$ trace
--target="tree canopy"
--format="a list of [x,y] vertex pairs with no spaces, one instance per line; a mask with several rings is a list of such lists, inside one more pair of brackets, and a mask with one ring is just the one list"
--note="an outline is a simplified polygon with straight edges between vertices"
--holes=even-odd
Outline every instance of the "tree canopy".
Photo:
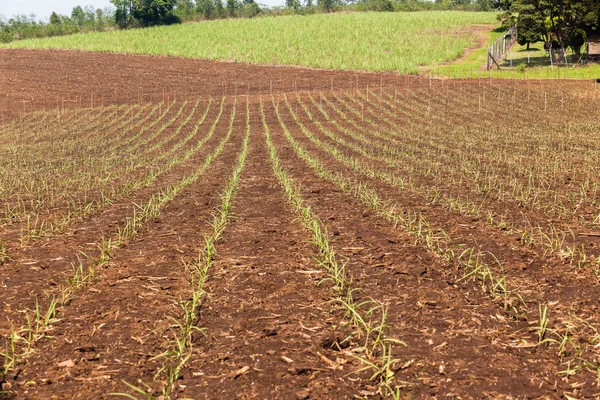
[[506,27],[516,25],[518,26],[517,37],[520,44],[528,44],[542,40],[549,46],[562,48],[571,47],[577,54],[585,41],[588,34],[598,32],[600,19],[600,1],[596,0],[497,0],[497,7],[505,11],[500,17]]
[[121,27],[129,27],[132,23],[136,23],[142,26],[147,26],[174,22],[175,17],[171,14],[173,9],[177,4],[178,0],[111,0],[111,3],[116,7],[115,17],[117,24]]

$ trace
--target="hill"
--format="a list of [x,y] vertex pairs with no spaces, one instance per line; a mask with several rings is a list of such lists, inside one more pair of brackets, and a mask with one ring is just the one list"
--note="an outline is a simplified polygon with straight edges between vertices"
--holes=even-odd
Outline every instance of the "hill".
[[454,59],[464,53],[466,49],[478,45],[478,37],[474,31],[474,25],[495,24],[495,13],[459,12],[435,12],[391,13],[350,13],[221,20],[171,26],[154,27],[145,29],[84,34],[12,42],[2,47],[8,48],[63,49],[155,55],[161,55],[263,64],[294,65],[319,68],[372,71],[392,71],[417,74],[419,66],[437,65]]

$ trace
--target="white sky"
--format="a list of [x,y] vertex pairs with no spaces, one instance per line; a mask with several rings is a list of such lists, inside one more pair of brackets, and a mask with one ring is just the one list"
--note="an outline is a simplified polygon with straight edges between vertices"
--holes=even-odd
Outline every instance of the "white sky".
[[[40,19],[47,20],[53,11],[61,14],[70,16],[73,7],[79,5],[84,6],[89,4],[97,8],[103,8],[107,6],[112,6],[109,0],[0,0],[0,14],[6,17],[10,17],[17,14],[24,14],[29,15],[33,12]],[[274,5],[283,5],[285,0],[258,0],[257,2],[261,4]]]
[[88,5],[92,5],[96,8],[103,8],[107,6],[112,6],[109,0],[22,0],[0,0],[0,13],[6,17],[10,17],[17,14],[24,14],[29,15],[33,12],[40,19],[47,20],[53,11],[62,14],[70,16],[73,7],[79,5],[83,6]]

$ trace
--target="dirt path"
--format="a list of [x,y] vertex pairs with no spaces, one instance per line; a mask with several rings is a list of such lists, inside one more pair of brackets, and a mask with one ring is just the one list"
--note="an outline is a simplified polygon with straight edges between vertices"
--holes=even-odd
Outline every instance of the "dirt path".
[[[476,36],[476,44],[472,47],[466,49],[463,54],[458,57],[452,61],[442,64],[446,66],[453,65],[460,65],[467,61],[470,56],[475,52],[480,49],[488,45],[490,32],[491,31],[498,27],[494,25],[471,25],[470,28],[472,29],[471,33]],[[430,71],[435,70],[435,67],[422,67],[421,71],[426,73]],[[482,65],[476,67],[477,70],[482,71],[486,70],[485,60]]]

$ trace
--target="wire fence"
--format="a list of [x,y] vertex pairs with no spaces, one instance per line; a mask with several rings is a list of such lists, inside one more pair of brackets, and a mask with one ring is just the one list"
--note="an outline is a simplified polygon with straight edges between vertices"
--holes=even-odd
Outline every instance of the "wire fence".
[[580,66],[584,66],[589,62],[594,60],[589,57],[586,47],[582,46],[582,49],[578,52],[570,48],[563,49],[555,44],[553,46],[549,43],[539,42],[532,44],[529,49],[524,46],[514,46],[512,49],[508,50],[502,59],[497,61],[501,70],[520,69],[540,67],[567,67],[571,69]]
[[495,64],[499,69],[499,63],[501,59],[506,53],[514,44],[517,40],[517,26],[515,25],[506,33],[492,44],[488,49],[488,53],[487,70],[491,70]]

